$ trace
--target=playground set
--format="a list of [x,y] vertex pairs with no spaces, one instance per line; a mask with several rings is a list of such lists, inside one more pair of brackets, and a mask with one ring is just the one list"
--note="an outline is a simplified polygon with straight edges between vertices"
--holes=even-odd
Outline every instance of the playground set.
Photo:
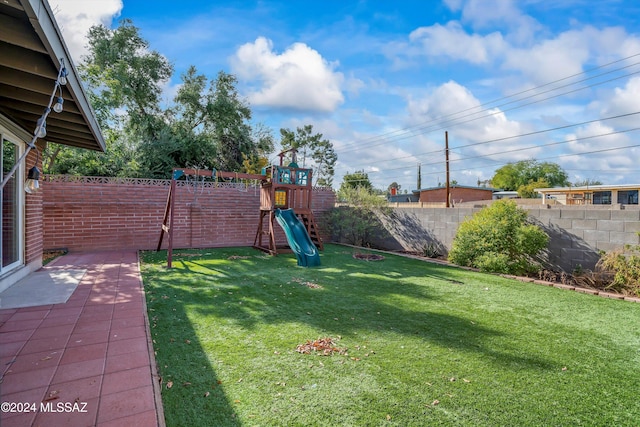
[[[195,177],[195,181],[207,178],[214,179],[216,183],[220,180],[231,179],[236,180],[256,180],[260,182],[260,204],[258,222],[253,247],[275,256],[279,253],[293,252],[296,256],[298,265],[308,267],[321,265],[318,250],[323,250],[323,245],[311,207],[312,197],[312,170],[298,167],[295,161],[295,149],[281,152],[279,165],[271,165],[262,169],[262,174],[252,174],[209,170],[174,168],[157,247],[158,252],[162,247],[164,236],[167,235],[167,267],[172,268],[173,240],[177,183],[180,178]],[[285,233],[288,245],[277,245],[274,222],[278,223]],[[292,152],[292,162],[287,166],[283,165],[285,154]]]

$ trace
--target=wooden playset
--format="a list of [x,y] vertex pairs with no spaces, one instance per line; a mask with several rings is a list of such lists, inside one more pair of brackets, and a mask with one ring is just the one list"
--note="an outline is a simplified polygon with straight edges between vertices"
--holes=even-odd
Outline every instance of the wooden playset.
[[[253,247],[273,255],[286,252],[291,252],[291,246],[277,245],[274,226],[276,219],[276,210],[292,209],[299,220],[304,226],[311,241],[318,249],[323,250],[323,244],[312,212],[312,169],[299,168],[295,162],[295,150],[288,150],[280,153],[280,164],[268,166],[262,170],[262,174],[253,174],[193,169],[174,168],[158,243],[157,250],[161,249],[165,234],[167,235],[168,251],[167,259],[168,267],[172,267],[172,260],[174,220],[174,213],[177,182],[181,177],[195,177],[195,181],[206,178],[218,180],[228,179],[241,180],[260,180],[260,203],[258,225],[254,241]],[[293,160],[288,166],[283,166],[283,160],[287,152],[292,152]]]

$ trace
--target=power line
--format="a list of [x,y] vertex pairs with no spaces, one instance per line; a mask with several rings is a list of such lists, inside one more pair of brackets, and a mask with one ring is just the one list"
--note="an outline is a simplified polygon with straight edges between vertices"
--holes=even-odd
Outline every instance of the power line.
[[[620,147],[613,147],[577,153],[573,153],[557,155],[536,159],[539,160],[545,160],[569,157],[582,156],[626,149],[640,147],[640,144],[634,144]],[[577,138],[567,142],[572,142],[612,135],[614,134],[630,132],[640,130],[640,127],[636,128],[633,128],[621,131],[617,131],[604,134],[580,138]],[[375,174],[397,170],[406,170],[408,167],[399,167],[397,168],[393,168],[375,171],[363,172],[366,174]],[[426,172],[423,170],[421,175],[435,175],[443,173],[442,171],[432,172]],[[468,167],[464,169],[452,169],[451,172],[457,172],[469,170]],[[444,163],[444,161],[441,162],[428,164],[420,164],[423,166],[436,165],[439,163]],[[497,163],[502,166],[510,163],[510,162]],[[450,162],[456,161],[467,160],[469,159],[455,159]],[[478,156],[479,157],[487,157],[497,154],[490,154],[492,155]],[[362,181],[360,179],[353,181]],[[352,182],[347,180],[344,182]]]
[[[443,119],[450,119],[446,123],[490,110],[488,108],[483,110],[472,113],[456,119],[451,118],[466,112],[523,94],[529,92],[582,75],[586,74],[635,57],[640,56],[640,52],[603,65],[550,82],[546,83],[542,85],[499,98],[441,117],[429,120],[413,126],[352,142],[346,144],[347,149],[342,151],[342,153],[354,151],[360,147],[347,148],[352,145],[362,145],[368,142],[384,139],[376,145],[388,142],[387,136],[411,132],[413,134],[400,138],[395,138],[396,141],[400,139],[405,139],[411,136],[415,136],[415,130],[423,130],[437,125],[441,125]],[[593,76],[560,86],[522,98],[517,99],[492,107],[495,108],[531,98],[536,96],[590,80],[599,77],[619,71],[640,64],[636,62]],[[638,73],[634,72],[622,76],[589,85],[576,90],[552,96],[536,102],[540,102],[580,90],[589,88]],[[529,103],[522,106],[530,105],[533,103]],[[503,111],[509,111],[515,108]],[[489,115],[482,117],[489,117]],[[368,144],[369,147],[373,145]]]
[[[604,122],[617,119],[629,117],[640,114],[640,111],[636,112],[628,113],[580,122],[531,132],[499,138],[496,138],[464,145],[451,148],[451,150],[455,150],[504,141],[536,135],[570,128],[600,122]],[[369,162],[368,165],[391,161],[400,160],[413,157],[416,158],[427,155],[440,153],[444,149],[440,149],[422,153],[399,157],[373,162]],[[533,146],[532,148],[540,147],[538,146]]]
[[[486,115],[472,118],[458,122],[452,120],[444,123],[441,122],[431,125],[432,129],[427,132],[423,132],[419,134],[431,133],[431,132],[444,129],[450,126],[454,126],[463,124],[501,114],[528,106],[562,96],[574,93],[582,90],[587,89],[619,79],[631,76],[636,74],[640,74],[640,70],[611,79],[568,91],[545,98],[533,101],[507,109],[495,111]],[[395,141],[406,139],[416,135],[408,135],[396,139]],[[368,145],[370,147],[381,145],[389,141],[381,141],[380,143]],[[490,110],[486,109],[479,112],[470,114],[460,118],[465,118],[474,114],[485,112]],[[360,148],[356,149],[348,150],[346,152],[356,151]],[[344,154],[345,150],[341,153]]]
[[[580,138],[575,138],[568,140],[551,142],[546,144],[524,147],[503,151],[496,153],[472,156],[466,156],[462,158],[450,160],[452,162],[457,161],[491,157],[497,155],[501,155],[520,151],[524,151],[539,148],[549,147],[558,145],[565,144],[597,138],[636,131],[640,130],[640,126],[635,128],[625,129],[626,130],[613,131],[596,135],[592,135]],[[428,166],[436,163],[427,164],[421,163],[422,166]]]

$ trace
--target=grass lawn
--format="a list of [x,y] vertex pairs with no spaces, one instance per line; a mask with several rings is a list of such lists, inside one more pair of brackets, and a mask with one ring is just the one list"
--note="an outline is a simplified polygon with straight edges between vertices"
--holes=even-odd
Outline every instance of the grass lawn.
[[[293,253],[272,257],[250,248],[235,248],[176,251],[172,270],[166,270],[166,252],[144,252],[142,268],[157,363],[163,380],[162,397],[167,426],[591,426],[638,426],[640,421],[640,304],[591,296],[391,255],[379,262],[353,259],[354,249],[328,244],[321,255],[322,266],[315,268],[297,267]],[[321,338],[331,338],[337,350],[328,355],[299,353],[296,346]]]

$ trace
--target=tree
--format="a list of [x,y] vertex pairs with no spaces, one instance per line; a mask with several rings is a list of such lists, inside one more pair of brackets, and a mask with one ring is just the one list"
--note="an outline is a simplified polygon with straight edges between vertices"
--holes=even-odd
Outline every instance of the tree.
[[[173,74],[173,67],[166,58],[156,51],[150,50],[147,41],[140,36],[139,31],[130,20],[124,19],[116,29],[112,30],[101,25],[92,27],[88,34],[89,53],[78,67],[80,75],[88,89],[88,96],[102,130],[106,137],[106,153],[94,153],[53,144],[46,151],[44,156],[45,170],[49,173],[78,173],[96,175],[120,176],[124,175],[135,176],[140,170],[136,149],[137,144],[151,131],[158,122],[154,118],[161,112],[160,101],[163,86]],[[56,165],[58,157],[64,163]]]
[[465,220],[459,227],[448,256],[450,261],[458,265],[478,268],[483,271],[510,274],[529,274],[539,270],[539,264],[535,258],[545,249],[548,242],[548,235],[539,227],[527,222],[528,214],[526,210],[518,207],[514,201],[502,199],[474,214],[472,218]]
[[237,80],[235,76],[220,71],[212,88],[212,104],[209,108],[212,119],[210,127],[218,146],[217,164],[219,169],[230,171],[242,171],[243,153],[248,155],[252,154],[255,148],[252,136],[252,130],[249,122],[251,118],[251,111],[247,103],[241,100],[236,88]]
[[[163,88],[173,73],[173,68],[165,57],[151,49],[130,20],[123,20],[118,28],[111,30],[103,26],[92,27],[89,32],[89,53],[80,67],[81,75],[87,84],[88,94],[107,139],[107,154],[92,153],[55,146],[49,149],[45,161],[49,173],[77,173],[93,175],[121,176],[121,175],[169,178],[174,167],[212,168],[241,172],[246,167],[254,167],[265,162],[274,145],[272,133],[263,127],[252,127],[250,106],[237,95],[235,76],[221,72],[211,81],[191,66],[181,77],[182,82],[172,104],[163,108],[160,102]],[[58,156],[62,161],[56,165]]]
[[525,160],[514,163],[510,163],[498,169],[495,173],[491,180],[491,185],[496,188],[500,188],[506,191],[520,191],[522,187],[537,181],[540,182],[545,182],[551,187],[568,185],[568,176],[558,164],[547,162],[539,162],[535,160]]
[[536,180],[524,185],[519,187],[518,192],[519,197],[524,198],[535,198],[539,197],[538,193],[534,190],[537,188],[548,188],[549,184],[544,180]]
[[[316,185],[325,186],[332,186],[335,172],[335,165],[337,161],[337,156],[331,142],[323,137],[321,133],[313,133],[313,125],[306,125],[297,128],[295,132],[289,129],[284,128],[280,129],[281,137],[281,145],[283,150],[296,149],[297,153],[297,162],[302,168],[310,167],[313,171],[314,180]],[[307,166],[307,160],[311,160],[311,164]]]
[[[101,25],[91,27],[88,34],[88,43],[89,51],[79,68],[83,81],[88,85],[90,99],[103,127],[107,124],[114,126],[121,118],[125,118],[125,127],[146,133],[153,129],[153,124],[147,120],[161,112],[160,103],[163,86],[173,75],[173,67],[169,61],[157,51],[149,49],[149,43],[140,36],[138,28],[134,26],[131,20],[124,19],[114,31]],[[116,109],[126,109],[126,115],[119,116]]]
[[587,178],[583,180],[577,181],[573,183],[573,186],[578,187],[585,186],[603,185],[602,181]]
[[372,239],[379,224],[377,212],[385,212],[389,209],[385,198],[378,195],[364,186],[341,185],[338,195],[338,200],[347,205],[334,208],[331,212],[329,219],[329,223],[334,237],[339,241],[345,241],[348,243],[359,246],[370,246],[372,243]]
[[368,192],[373,192],[373,186],[369,179],[368,174],[363,171],[357,171],[351,174],[347,172],[344,176],[339,191],[340,192],[347,188],[356,188],[360,187],[365,189]]
[[391,193],[395,188],[396,194],[400,194],[401,185],[394,181],[389,185],[387,189],[387,193]]
[[262,127],[252,128],[248,121],[251,113],[249,107],[238,98],[235,86],[235,77],[222,73],[218,74],[217,80],[211,82],[203,75],[198,74],[196,68],[192,66],[181,76],[182,83],[174,99],[174,104],[164,112],[162,123],[158,123],[157,128],[162,130],[155,135],[150,135],[140,146],[143,166],[149,176],[166,177],[174,167],[186,167],[244,172],[248,168],[258,167],[267,162],[265,152],[273,151],[273,141],[270,133]]

